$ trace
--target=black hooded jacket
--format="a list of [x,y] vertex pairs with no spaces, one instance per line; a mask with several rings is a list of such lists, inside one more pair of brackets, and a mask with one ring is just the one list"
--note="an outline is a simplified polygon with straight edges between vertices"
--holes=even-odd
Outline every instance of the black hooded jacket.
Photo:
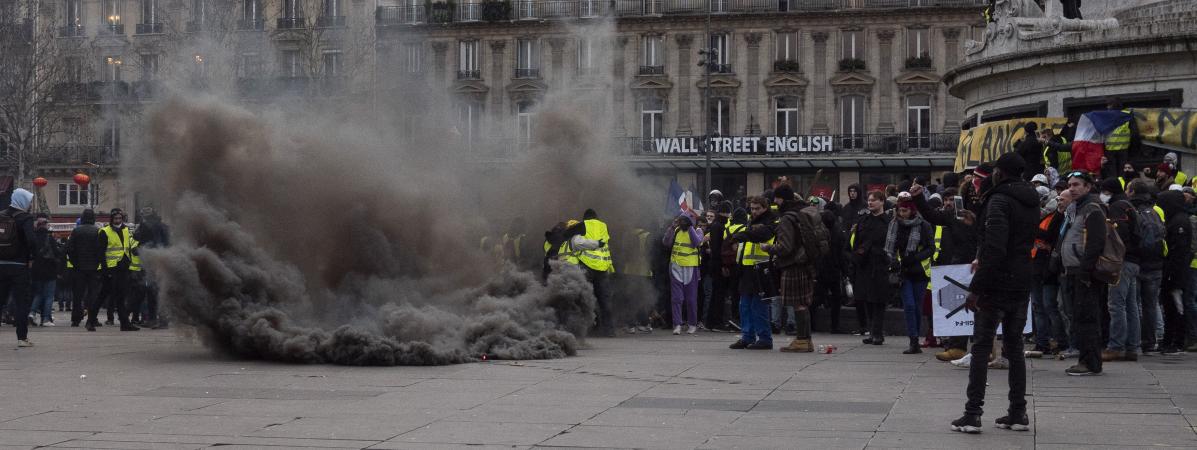
[[979,263],[971,285],[971,291],[980,294],[992,292],[1030,292],[1033,272],[1030,262],[1030,253],[1039,219],[1039,196],[1031,184],[1020,179],[1006,178],[985,192],[982,201],[982,215],[978,218],[981,229],[977,258]]
[[1188,215],[1184,210],[1184,195],[1178,191],[1166,191],[1159,194],[1157,204],[1164,212],[1166,219],[1165,223],[1168,252],[1164,259],[1163,272],[1165,284],[1173,289],[1184,289],[1186,285],[1192,254],[1191,247],[1192,231]]
[[977,246],[978,224],[969,225],[952,213],[933,208],[922,195],[914,196],[914,202],[920,215],[935,227],[945,227],[940,243],[939,258],[932,264],[937,265],[962,264],[971,263],[976,256]]
[[97,270],[104,261],[105,245],[101,240],[98,228],[95,224],[95,214],[89,210],[83,213],[79,225],[73,229],[67,242],[64,250],[69,261],[73,266],[75,270],[92,272]]
[[[1140,272],[1149,272],[1161,270],[1163,266],[1163,258],[1158,254],[1153,254],[1141,252],[1137,248],[1133,255],[1135,259],[1131,259],[1132,250],[1128,245],[1127,256],[1127,260],[1138,264],[1140,268]],[[1129,200],[1137,211],[1150,211],[1154,213],[1153,208],[1155,204],[1150,193],[1136,193]]]
[[859,212],[867,209],[866,197],[867,193],[862,191],[859,184],[851,184],[848,188],[849,192],[855,190],[858,194],[855,200],[850,200],[840,209],[841,229],[844,233],[848,233],[860,217]]

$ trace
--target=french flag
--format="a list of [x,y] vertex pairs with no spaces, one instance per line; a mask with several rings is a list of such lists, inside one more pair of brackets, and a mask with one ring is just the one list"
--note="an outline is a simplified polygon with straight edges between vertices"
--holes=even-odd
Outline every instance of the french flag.
[[1083,114],[1078,121],[1076,133],[1072,147],[1072,167],[1077,170],[1083,170],[1092,173],[1100,173],[1101,159],[1104,153],[1104,144],[1106,136],[1133,118],[1130,113],[1114,110],[1105,110],[1103,111],[1095,111]]

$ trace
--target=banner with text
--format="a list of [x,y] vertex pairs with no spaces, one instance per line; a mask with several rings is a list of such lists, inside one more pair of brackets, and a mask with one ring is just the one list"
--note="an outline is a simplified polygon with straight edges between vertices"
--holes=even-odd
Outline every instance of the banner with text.
[[1142,141],[1146,143],[1150,142],[1177,147],[1197,150],[1197,110],[1191,109],[1132,109],[1131,112],[1134,117],[1136,126]]
[[[711,144],[714,153],[749,154],[821,153],[829,153],[837,151],[834,147],[832,136],[740,136],[738,137],[723,137],[713,138]],[[700,137],[675,137],[671,138],[656,138],[649,140],[654,152],[664,154],[701,154],[705,143],[704,139]]]
[[[968,294],[967,290],[962,286],[968,286],[971,282],[970,264],[962,264],[932,267],[932,311],[934,335],[942,337],[953,336],[973,336],[974,314],[963,307]],[[1030,305],[1028,301],[1027,320],[1022,334],[1029,334],[1032,329]],[[997,334],[1001,334],[1002,330],[999,324]]]
[[1002,121],[984,123],[970,129],[962,131],[955,160],[954,171],[959,172],[967,168],[974,167],[983,162],[990,162],[994,161],[1003,154],[1013,151],[1015,145],[1025,135],[1024,128],[1025,124],[1031,122],[1036,123],[1039,129],[1050,127],[1058,134],[1066,123],[1066,118],[1022,118]]

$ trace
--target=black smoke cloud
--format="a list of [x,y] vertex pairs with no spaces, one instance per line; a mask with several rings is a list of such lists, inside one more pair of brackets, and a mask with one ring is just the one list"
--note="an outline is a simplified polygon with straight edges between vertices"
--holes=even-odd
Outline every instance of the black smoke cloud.
[[475,361],[483,355],[498,359],[558,358],[573,355],[594,318],[594,296],[580,269],[559,265],[543,285],[537,276],[488,257],[475,249],[479,229],[486,229],[488,219],[471,199],[471,189],[444,183],[451,168],[438,158],[404,158],[389,145],[356,135],[312,133],[217,101],[175,100],[161,106],[150,116],[150,152],[144,159],[142,180],[157,198],[174,200],[165,208],[179,241],[171,248],[146,250],[144,257],[171,314],[213,349],[244,357],[290,362],[362,365],[431,365]]

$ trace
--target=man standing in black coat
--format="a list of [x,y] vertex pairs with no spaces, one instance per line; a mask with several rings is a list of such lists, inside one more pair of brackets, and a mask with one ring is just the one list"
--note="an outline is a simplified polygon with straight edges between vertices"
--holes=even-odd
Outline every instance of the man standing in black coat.
[[1029,181],[1033,176],[1044,172],[1043,157],[1043,144],[1039,142],[1037,132],[1037,124],[1033,122],[1029,122],[1024,125],[1024,134],[1023,139],[1018,142],[1015,147],[1015,152],[1023,159],[1026,166],[1024,169],[1023,178]]
[[951,423],[952,430],[969,433],[979,433],[987,378],[987,366],[998,324],[1002,326],[1008,338],[1003,340],[1003,356],[1009,360],[1009,415],[996,419],[996,427],[1023,431],[1029,430],[1025,398],[1026,370],[1021,333],[1025,327],[1032,276],[1029,262],[1038,216],[1038,195],[1031,184],[1019,178],[1027,165],[1021,156],[1010,153],[999,158],[990,177],[991,187],[982,193],[981,236],[966,308],[975,313],[972,355],[964,416]]
[[101,284],[100,267],[104,261],[104,246],[101,242],[99,228],[95,226],[95,212],[91,209],[87,209],[82,212],[79,224],[73,229],[65,247],[68,262],[71,266],[72,290],[72,312],[71,327],[78,327],[83,318],[84,309],[89,311],[87,330],[92,331],[99,325],[96,317],[99,307],[98,297]]
[[[726,271],[722,264],[721,251],[723,244],[725,231],[732,212],[730,203],[722,200],[721,195],[718,202],[711,203],[715,206],[715,220],[709,225],[707,249],[708,253],[703,261],[707,276],[711,277],[712,283],[711,294],[705,312],[704,322],[707,329],[713,331],[723,331],[727,328],[726,307],[726,301],[730,287],[728,281],[729,277],[725,275]],[[714,191],[711,196],[713,201],[718,191]]]
[[31,293],[31,275],[29,264],[33,257],[40,249],[34,233],[34,217],[27,212],[34,198],[32,192],[19,188],[12,191],[9,207],[0,212],[0,223],[4,228],[4,238],[0,238],[0,295],[0,301],[11,299],[11,312],[17,335],[18,347],[33,347],[32,342],[28,340],[28,315],[32,300]]

